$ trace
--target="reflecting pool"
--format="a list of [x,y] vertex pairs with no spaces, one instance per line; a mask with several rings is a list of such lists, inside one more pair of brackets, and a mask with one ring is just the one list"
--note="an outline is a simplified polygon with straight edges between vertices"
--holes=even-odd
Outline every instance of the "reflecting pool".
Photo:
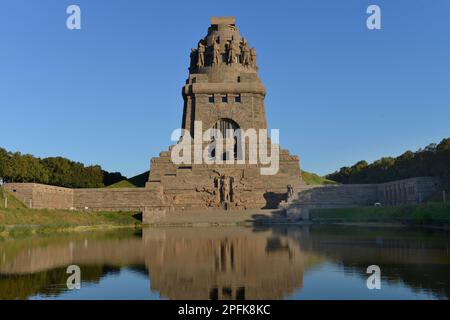
[[[450,233],[443,231],[325,226],[299,227],[202,227],[194,228],[186,227],[127,229],[105,232],[94,232],[20,239],[6,239],[0,241],[0,299],[363,299],[448,299],[450,295],[450,257],[449,253]],[[381,272],[381,290],[368,290],[366,268],[371,265],[379,265]],[[69,276],[66,272],[68,265],[79,265],[81,272],[81,289],[69,290],[66,283]]]

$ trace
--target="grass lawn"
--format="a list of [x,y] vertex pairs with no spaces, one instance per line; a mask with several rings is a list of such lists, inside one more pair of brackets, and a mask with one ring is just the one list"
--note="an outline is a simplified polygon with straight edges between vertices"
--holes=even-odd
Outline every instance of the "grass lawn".
[[139,188],[145,187],[146,182],[148,181],[149,175],[149,171],[143,173],[133,177],[126,180],[123,180],[109,186],[107,187],[110,188],[135,188],[135,187]]
[[127,180],[123,180],[108,186],[107,188],[136,188],[136,185],[133,184]]
[[310,217],[312,221],[321,222],[333,221],[340,222],[390,222],[423,225],[424,224],[438,224],[442,223],[446,224],[450,223],[450,202],[444,203],[437,203],[432,202],[416,205],[391,206],[385,207],[370,207],[348,208],[320,209],[312,209],[310,213]]
[[306,171],[302,171],[301,174],[303,179],[307,185],[319,185],[332,184],[336,184],[336,182],[331,180],[329,180],[314,173],[311,173]]
[[[107,228],[142,225],[139,215],[135,212],[91,212],[64,210],[50,210],[44,209],[40,210],[27,208],[19,201],[0,188],[0,237],[20,235],[27,235],[37,233],[45,233],[67,231],[80,231],[98,228]],[[4,200],[5,194],[8,198],[8,208],[4,209]]]

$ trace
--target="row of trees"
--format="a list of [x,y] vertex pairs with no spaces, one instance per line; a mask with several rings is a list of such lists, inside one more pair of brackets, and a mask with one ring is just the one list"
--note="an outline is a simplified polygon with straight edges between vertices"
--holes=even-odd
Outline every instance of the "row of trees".
[[72,188],[94,188],[107,186],[127,178],[116,172],[112,173],[105,171],[98,165],[90,166],[85,166],[81,163],[72,161],[62,157],[53,157],[41,159],[28,154],[22,154],[18,152],[10,152],[0,147],[0,179],[4,182],[32,182]]
[[365,161],[360,161],[350,167],[343,167],[340,170],[326,176],[326,178],[343,184],[356,183],[379,183],[414,177],[425,176],[435,176],[444,178],[446,180],[450,180],[450,138],[442,140],[439,144],[431,144],[426,147],[415,152],[407,151],[400,156],[395,158],[391,157],[384,157],[370,164]]

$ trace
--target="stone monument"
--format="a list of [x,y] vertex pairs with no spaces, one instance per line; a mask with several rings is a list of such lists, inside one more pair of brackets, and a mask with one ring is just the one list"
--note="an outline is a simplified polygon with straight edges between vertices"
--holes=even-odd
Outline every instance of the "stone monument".
[[[206,37],[200,40],[196,49],[191,50],[191,59],[188,79],[182,89],[182,94],[184,102],[182,124],[185,133],[177,144],[188,141],[204,150],[215,143],[218,136],[211,134],[209,141],[203,141],[208,129],[213,129],[227,139],[234,139],[232,148],[209,147],[209,158],[223,160],[223,163],[174,163],[171,155],[176,145],[169,147],[168,151],[161,152],[160,157],[152,158],[149,179],[145,187],[156,194],[163,205],[173,210],[226,209],[249,209],[276,208],[280,202],[286,200],[289,192],[298,192],[306,186],[301,177],[298,157],[289,154],[288,150],[279,149],[279,165],[276,174],[263,175],[261,169],[268,166],[259,157],[256,163],[249,161],[254,147],[250,140],[233,133],[254,129],[257,133],[262,129],[267,129],[267,124],[264,103],[266,91],[258,75],[258,67],[256,63],[256,49],[250,47],[246,39],[242,38],[236,26],[234,17],[213,17]],[[272,138],[266,137],[269,146]],[[192,151],[189,158],[196,158]],[[201,129],[197,131],[199,122]]]

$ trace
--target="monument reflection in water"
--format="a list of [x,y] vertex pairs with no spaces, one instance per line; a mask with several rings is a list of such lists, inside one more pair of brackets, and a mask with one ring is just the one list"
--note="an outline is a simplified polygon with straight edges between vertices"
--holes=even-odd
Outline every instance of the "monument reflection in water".
[[[76,234],[68,236],[0,241],[0,299],[7,299],[364,299],[448,299],[450,292],[450,277],[449,234],[440,232],[418,231],[401,231],[394,229],[366,229],[335,227],[261,228],[228,227],[206,228],[185,228],[154,228],[139,230],[123,230],[119,232]],[[82,273],[82,290],[68,290],[66,286],[67,276],[66,267],[73,264],[80,265]],[[379,265],[382,273],[382,290],[368,290],[366,284],[367,277],[366,268],[373,264]]]

